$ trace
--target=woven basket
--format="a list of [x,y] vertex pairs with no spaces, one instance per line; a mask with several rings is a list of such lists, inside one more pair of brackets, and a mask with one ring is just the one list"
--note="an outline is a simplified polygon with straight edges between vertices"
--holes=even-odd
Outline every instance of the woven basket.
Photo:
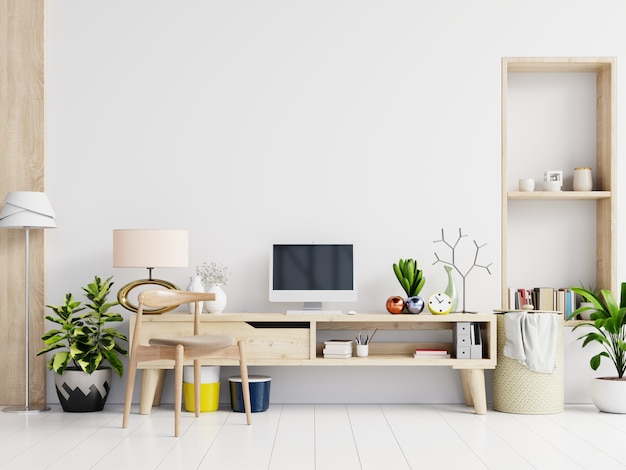
[[[550,414],[562,412],[564,407],[564,368],[563,337],[562,333],[557,336],[556,363],[555,372],[551,374],[534,372],[514,359],[504,356],[503,351],[506,340],[504,321],[504,314],[497,317],[497,365],[493,374],[493,409],[497,411],[520,414]],[[561,333],[563,328],[563,321],[560,317],[559,324]]]

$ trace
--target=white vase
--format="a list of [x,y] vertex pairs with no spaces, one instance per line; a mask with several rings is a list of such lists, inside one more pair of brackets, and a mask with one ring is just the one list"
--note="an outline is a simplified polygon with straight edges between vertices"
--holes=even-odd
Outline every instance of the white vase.
[[227,298],[226,294],[223,290],[220,285],[212,285],[205,291],[208,293],[214,293],[217,298],[213,301],[204,301],[205,308],[208,313],[222,313],[226,306],[227,302]]
[[[186,290],[192,292],[205,292],[205,290],[201,280],[201,276],[191,276],[189,285],[188,285]],[[188,306],[190,315],[195,313],[195,303],[189,303]],[[202,313],[203,306],[203,302],[200,302],[200,310]]]

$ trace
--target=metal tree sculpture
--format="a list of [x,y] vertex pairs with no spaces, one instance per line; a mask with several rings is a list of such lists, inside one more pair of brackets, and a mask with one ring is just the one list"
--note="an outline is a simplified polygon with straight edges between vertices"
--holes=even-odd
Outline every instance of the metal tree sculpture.
[[459,234],[457,240],[452,244],[446,241],[443,227],[441,230],[441,240],[436,240],[432,243],[444,243],[451,251],[451,261],[447,261],[440,258],[436,251],[434,252],[436,259],[433,264],[442,263],[446,265],[451,266],[458,272],[462,279],[463,291],[463,304],[462,313],[467,313],[465,300],[466,296],[465,281],[470,272],[476,267],[483,268],[491,275],[490,269],[491,263],[487,265],[481,265],[477,263],[480,249],[486,245],[486,243],[482,245],[478,245],[474,239],[475,251],[473,264],[463,273],[456,263],[456,250],[458,245],[462,238],[466,237],[468,235],[463,235],[460,227],[459,230]]

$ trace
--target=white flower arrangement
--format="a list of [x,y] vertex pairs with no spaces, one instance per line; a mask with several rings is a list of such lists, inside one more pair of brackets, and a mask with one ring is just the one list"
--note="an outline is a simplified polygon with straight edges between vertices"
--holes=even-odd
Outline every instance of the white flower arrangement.
[[213,262],[209,263],[204,262],[201,266],[196,266],[196,274],[200,276],[205,287],[208,288],[213,285],[219,285],[223,286],[227,285],[230,275],[230,270],[225,265]]

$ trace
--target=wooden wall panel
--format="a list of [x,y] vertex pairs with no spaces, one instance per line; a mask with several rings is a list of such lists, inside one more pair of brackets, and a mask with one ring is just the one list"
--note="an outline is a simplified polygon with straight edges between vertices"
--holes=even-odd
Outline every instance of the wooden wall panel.
[[[44,26],[45,0],[0,0],[0,204],[4,203],[7,192],[21,190],[44,191]],[[25,393],[25,265],[25,231],[18,229],[0,229],[0,378],[0,405],[23,405]],[[30,278],[29,315],[30,345],[30,404],[45,404],[45,359],[34,356],[41,347],[41,336],[44,330],[44,234],[42,230],[31,230],[30,245]]]

